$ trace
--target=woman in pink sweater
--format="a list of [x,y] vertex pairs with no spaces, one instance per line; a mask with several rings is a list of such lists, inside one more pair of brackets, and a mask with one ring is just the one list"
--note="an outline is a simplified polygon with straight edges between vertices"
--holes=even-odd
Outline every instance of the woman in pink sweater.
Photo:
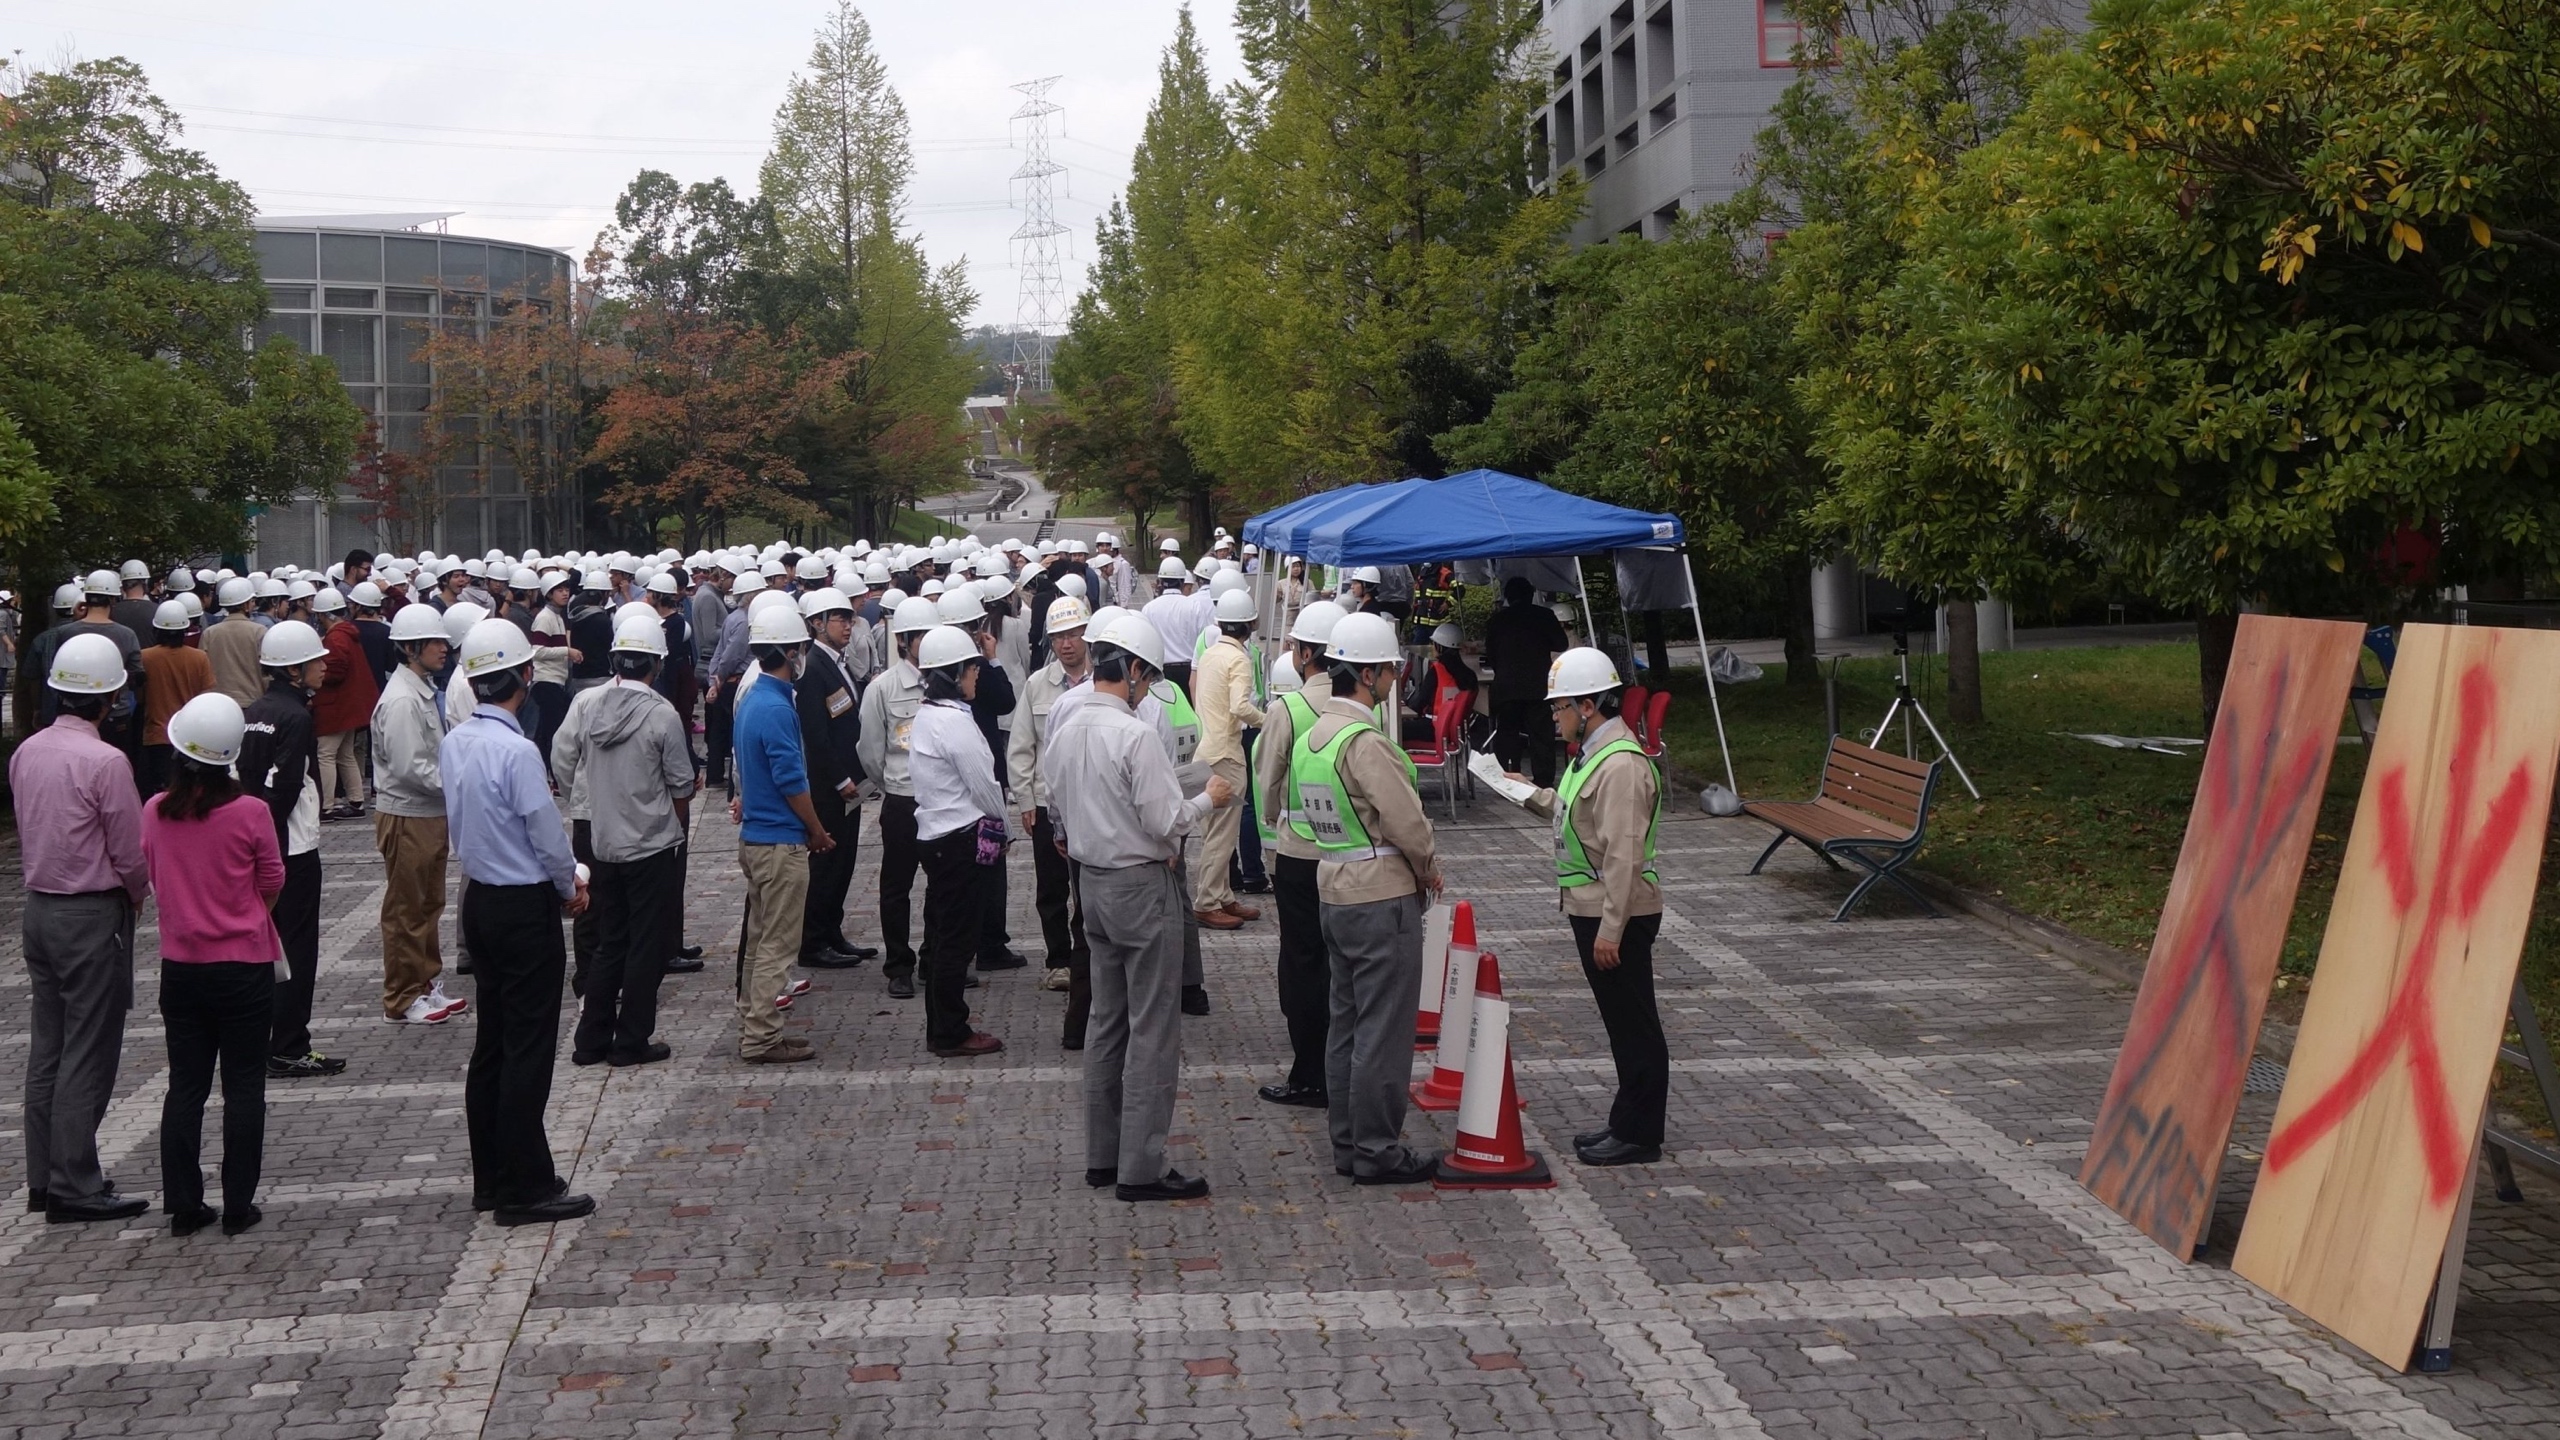
[[272,815],[263,801],[243,796],[230,768],[240,752],[245,719],[239,703],[216,690],[190,700],[166,724],[172,753],[168,788],[143,808],[145,860],[160,904],[161,1000],[171,1073],[160,1129],[165,1208],[175,1235],[193,1235],[218,1217],[205,1202],[200,1153],[205,1108],[218,1064],[224,1097],[221,1228],[236,1235],[263,1218],[254,1201],[262,1165],[265,1077],[280,938],[269,913],[285,881]]

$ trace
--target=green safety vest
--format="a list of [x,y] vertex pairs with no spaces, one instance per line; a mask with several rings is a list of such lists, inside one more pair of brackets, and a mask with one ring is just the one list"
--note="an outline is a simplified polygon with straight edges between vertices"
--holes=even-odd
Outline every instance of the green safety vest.
[[[1401,855],[1394,847],[1378,845],[1368,834],[1344,794],[1338,767],[1343,748],[1358,734],[1375,730],[1364,721],[1348,724],[1320,751],[1311,745],[1312,726],[1293,741],[1291,769],[1292,791],[1291,824],[1318,847],[1322,858],[1332,860],[1370,859]],[[1399,746],[1396,751],[1412,781],[1413,764]]]
[[1285,777],[1286,791],[1283,805],[1274,809],[1268,790],[1259,779],[1261,768],[1257,763],[1255,801],[1258,826],[1265,840],[1276,843],[1279,825],[1285,821],[1302,838],[1312,841],[1315,837],[1298,815],[1294,763],[1295,741],[1311,733],[1317,720],[1317,707],[1300,692],[1286,692],[1279,699],[1292,717],[1293,763]]
[[[1556,836],[1557,884],[1567,890],[1594,883],[1601,877],[1590,862],[1573,824],[1573,811],[1583,788],[1604,760],[1619,753],[1632,753],[1652,763],[1639,743],[1623,737],[1609,743],[1592,755],[1577,758],[1568,768],[1557,791]],[[1661,811],[1661,797],[1658,785],[1653,817],[1647,832],[1643,875],[1647,881],[1656,883],[1657,840]]]
[[1201,728],[1197,713],[1182,688],[1169,679],[1160,676],[1149,688],[1149,694],[1157,698],[1164,708],[1174,735],[1176,765],[1188,765],[1195,755],[1201,738]]

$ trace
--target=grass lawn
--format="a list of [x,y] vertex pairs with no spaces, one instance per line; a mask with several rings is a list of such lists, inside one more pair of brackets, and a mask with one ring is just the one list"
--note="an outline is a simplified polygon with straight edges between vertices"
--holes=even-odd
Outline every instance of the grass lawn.
[[[2197,649],[2180,643],[2120,648],[2011,652],[1983,656],[1986,722],[1970,727],[1947,727],[1940,679],[1924,696],[1985,797],[1975,802],[1949,772],[1941,782],[1920,866],[1938,875],[2138,956],[2147,952],[2184,833],[2199,760],[2104,748],[2056,731],[2175,736],[2201,735]],[[1747,798],[1802,798],[1812,794],[1824,748],[1822,687],[1785,685],[1773,665],[1766,679],[1720,691],[1736,775]],[[2351,742],[2338,747],[2286,948],[2271,1014],[2294,1020],[2313,968],[2364,772],[2365,749]],[[2525,955],[2526,978],[2547,1034],[2560,1029],[2560,855],[2547,836],[2536,912]],[[1677,682],[1667,744],[1672,760],[1698,777],[1721,776],[1711,719],[1692,671]],[[1891,661],[1846,661],[1840,670],[1840,723],[1853,738],[1876,723],[1892,699]],[[2518,1073],[2502,1068],[2501,1099],[2523,1114],[2538,1114]],[[1896,900],[1878,891],[1867,903],[1887,912]]]

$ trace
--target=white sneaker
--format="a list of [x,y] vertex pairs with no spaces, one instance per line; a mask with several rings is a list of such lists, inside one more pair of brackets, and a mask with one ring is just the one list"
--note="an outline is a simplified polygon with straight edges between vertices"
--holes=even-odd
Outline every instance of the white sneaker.
[[1064,992],[1071,990],[1071,972],[1065,968],[1056,968],[1045,971],[1040,988],[1044,991]]
[[449,996],[443,989],[441,975],[431,982],[429,996],[445,1007],[451,1015],[458,1015],[466,1012],[471,1004],[467,998]]
[[790,984],[784,993],[785,997],[795,997],[809,992],[813,987],[813,982],[806,978],[795,978]]
[[786,992],[775,997],[774,1005],[777,1010],[787,1010],[791,1008],[794,1002],[793,994]]
[[442,1002],[440,997],[431,993],[416,998],[396,1023],[433,1025],[442,1023],[449,1019],[454,1012],[450,1005]]

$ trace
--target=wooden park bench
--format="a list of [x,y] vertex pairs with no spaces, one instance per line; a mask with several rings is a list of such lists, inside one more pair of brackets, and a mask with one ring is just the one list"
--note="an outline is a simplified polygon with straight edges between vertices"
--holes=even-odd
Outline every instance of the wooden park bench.
[[1813,800],[1797,802],[1747,802],[1743,812],[1775,826],[1779,832],[1747,873],[1756,874],[1787,839],[1799,840],[1834,870],[1844,869],[1839,860],[1845,857],[1867,872],[1835,913],[1834,922],[1841,921],[1878,881],[1891,881],[1932,917],[1939,913],[1899,872],[1924,843],[1927,813],[1944,761],[1923,763],[1874,749],[1835,735],[1830,744],[1819,789]]

